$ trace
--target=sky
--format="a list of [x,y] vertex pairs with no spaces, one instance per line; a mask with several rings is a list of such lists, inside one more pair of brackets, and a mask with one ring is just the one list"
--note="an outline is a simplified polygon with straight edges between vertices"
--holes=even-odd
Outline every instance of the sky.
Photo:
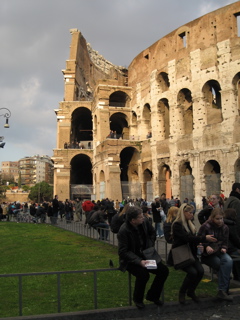
[[[69,49],[71,38],[69,30],[76,27],[96,51],[113,64],[128,67],[133,59],[142,51],[169,33],[181,26],[212,11],[237,1],[221,0],[103,0],[0,0],[0,108],[7,108],[12,112],[9,121],[10,128],[4,128],[5,120],[4,116],[0,116],[0,134],[4,139],[5,144],[4,148],[0,148],[0,166],[2,161],[17,161],[25,156],[42,155],[53,156],[53,150],[56,146],[56,117],[54,109],[58,109],[59,102],[63,100],[64,86],[62,71],[69,56]],[[0,115],[6,110],[0,110]]]

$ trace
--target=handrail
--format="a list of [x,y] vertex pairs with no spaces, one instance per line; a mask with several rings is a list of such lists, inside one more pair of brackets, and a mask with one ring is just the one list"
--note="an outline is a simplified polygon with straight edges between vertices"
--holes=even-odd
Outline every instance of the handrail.
[[[22,299],[23,293],[22,278],[26,276],[30,276],[51,275],[57,275],[57,312],[61,314],[61,275],[64,274],[90,273],[93,273],[94,285],[94,308],[98,310],[98,305],[97,282],[97,273],[100,272],[106,272],[119,271],[119,268],[105,268],[103,269],[88,269],[84,270],[66,271],[61,271],[39,272],[27,273],[5,274],[0,274],[0,278],[17,277],[18,277],[18,292],[19,316],[23,316],[23,301]],[[131,296],[131,276],[129,272],[128,277],[128,287],[129,301],[129,305],[133,304],[132,303]]]

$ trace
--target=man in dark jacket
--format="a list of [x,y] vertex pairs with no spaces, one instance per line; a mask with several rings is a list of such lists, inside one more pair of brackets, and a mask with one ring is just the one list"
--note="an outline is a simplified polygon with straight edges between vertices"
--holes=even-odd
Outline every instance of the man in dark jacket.
[[238,235],[240,235],[240,183],[235,182],[232,186],[232,190],[227,200],[224,205],[224,210],[228,209],[229,208],[235,209],[236,211],[237,216],[236,217],[236,223],[237,227]]
[[153,220],[155,224],[155,230],[158,238],[159,236],[161,239],[164,235],[162,228],[161,230],[161,225],[162,219],[160,213],[160,212],[162,209],[160,201],[160,197],[159,196],[155,196],[154,200],[151,205],[152,210]]
[[100,236],[100,240],[108,240],[109,226],[109,225],[107,222],[107,217],[105,213],[104,212],[104,207],[102,207],[98,210],[98,207],[96,206],[93,208],[97,208],[97,209],[91,216],[88,221],[88,224],[95,229],[98,230],[99,236]]
[[144,218],[141,208],[133,206],[127,209],[126,214],[126,220],[121,227],[118,233],[118,249],[120,264],[120,270],[124,272],[126,270],[136,277],[135,286],[133,294],[133,300],[136,306],[140,309],[144,308],[145,306],[143,302],[145,289],[150,276],[149,273],[150,272],[156,275],[150,288],[147,293],[146,298],[149,301],[153,302],[157,305],[162,305],[162,303],[159,299],[165,282],[168,276],[169,272],[168,268],[160,261],[157,265],[157,269],[147,269],[146,266],[147,262],[143,255],[143,250],[154,246],[156,235],[155,231],[147,219]]

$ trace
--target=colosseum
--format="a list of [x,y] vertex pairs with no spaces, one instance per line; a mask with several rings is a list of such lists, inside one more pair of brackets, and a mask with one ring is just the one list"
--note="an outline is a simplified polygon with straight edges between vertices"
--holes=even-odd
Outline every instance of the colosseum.
[[116,66],[105,59],[87,43],[81,32],[76,29],[71,29],[70,56],[63,71],[64,81],[64,99],[55,111],[57,119],[57,145],[53,155],[54,167],[54,191],[61,200],[79,197],[97,199],[108,198],[121,200],[126,197],[152,200],[154,196],[165,192],[167,197],[194,198],[198,207],[202,206],[202,197],[224,190],[224,195],[228,196],[233,182],[240,181],[240,21],[240,2],[238,1],[201,17],[178,28],[138,54],[127,68]]

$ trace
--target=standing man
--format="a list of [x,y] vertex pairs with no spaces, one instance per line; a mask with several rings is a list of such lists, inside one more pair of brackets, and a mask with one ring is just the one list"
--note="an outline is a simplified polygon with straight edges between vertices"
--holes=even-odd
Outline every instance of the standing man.
[[94,206],[93,202],[89,200],[85,200],[82,205],[82,209],[84,210],[86,219],[85,221],[85,225],[89,224],[88,223],[90,210],[91,211],[92,211]]
[[58,195],[55,195],[54,199],[52,201],[52,212],[53,214],[52,219],[52,223],[55,224],[57,223],[58,214],[59,210],[59,206]]
[[168,276],[169,272],[168,268],[160,261],[157,265],[157,269],[147,269],[146,266],[147,261],[143,256],[143,250],[150,247],[153,247],[156,239],[156,235],[154,229],[151,225],[148,220],[144,218],[141,208],[133,206],[126,209],[126,220],[122,225],[117,235],[118,239],[118,249],[120,264],[120,270],[125,272],[126,270],[136,277],[133,295],[133,300],[137,308],[142,309],[145,307],[143,300],[146,286],[150,276],[149,273],[155,274],[155,277],[150,288],[147,293],[146,300],[150,301],[159,306],[163,304],[160,300],[160,296],[165,282]]
[[153,220],[155,224],[155,229],[157,237],[163,238],[164,234],[162,229],[161,228],[162,216],[161,218],[160,212],[162,209],[160,201],[160,197],[159,196],[155,196],[154,200],[151,205],[152,208]]
[[236,218],[236,222],[237,226],[238,235],[240,235],[240,183],[236,182],[232,184],[232,190],[230,193],[229,197],[225,203],[224,206],[224,210],[228,209],[226,208],[231,208],[235,209],[237,214]]
[[75,208],[75,213],[77,217],[76,223],[77,222],[82,221],[82,203],[79,198],[76,199]]

